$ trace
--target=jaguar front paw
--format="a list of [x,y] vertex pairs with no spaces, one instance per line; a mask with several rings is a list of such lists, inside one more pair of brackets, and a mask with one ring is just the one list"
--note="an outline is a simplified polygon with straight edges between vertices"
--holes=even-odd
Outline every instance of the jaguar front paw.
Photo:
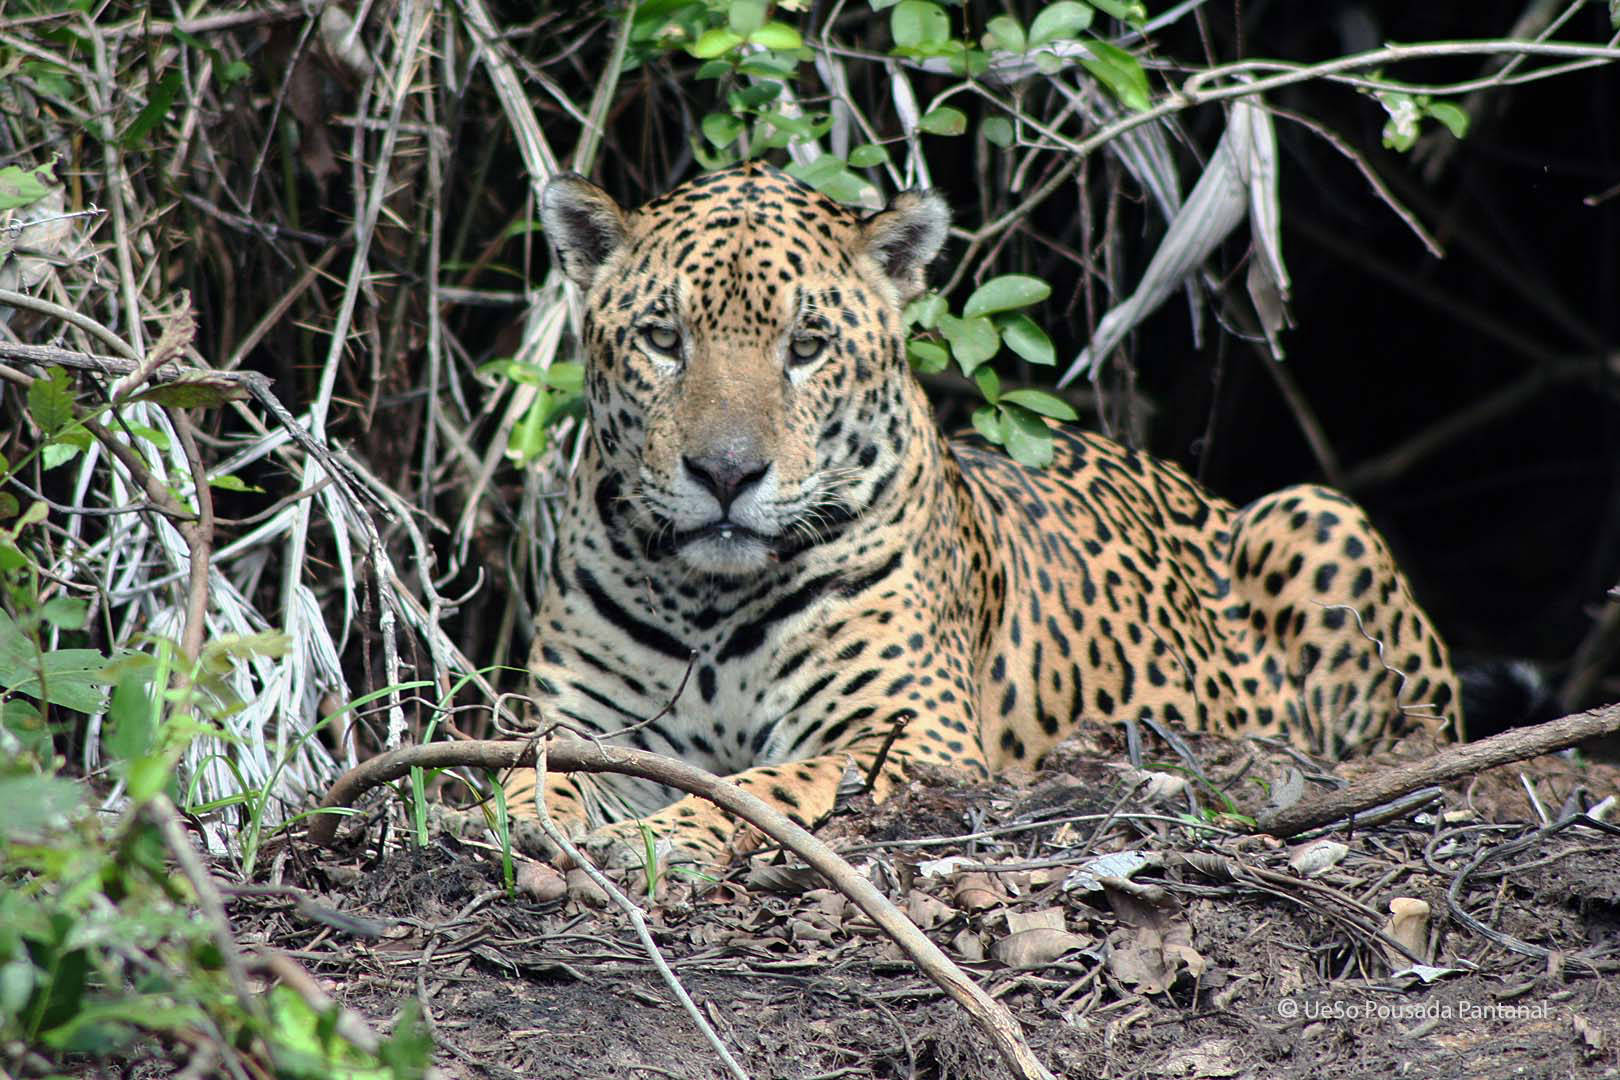
[[600,867],[646,871],[655,865],[660,872],[676,866],[719,867],[729,860],[723,845],[707,834],[656,817],[647,819],[621,822],[595,829],[580,842],[581,851]]

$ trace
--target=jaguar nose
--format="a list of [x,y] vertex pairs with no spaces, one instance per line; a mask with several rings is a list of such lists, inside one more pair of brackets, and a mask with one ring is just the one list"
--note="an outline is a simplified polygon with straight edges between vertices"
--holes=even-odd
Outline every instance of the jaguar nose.
[[723,514],[728,513],[733,502],[746,490],[760,481],[770,469],[770,463],[757,458],[728,455],[695,457],[682,455],[682,464],[691,477],[716,499]]

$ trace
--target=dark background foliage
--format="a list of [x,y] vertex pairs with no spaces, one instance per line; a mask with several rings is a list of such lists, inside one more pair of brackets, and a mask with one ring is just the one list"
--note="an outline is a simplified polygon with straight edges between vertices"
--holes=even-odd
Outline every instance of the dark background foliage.
[[[1139,423],[1116,425],[1239,503],[1282,484],[1315,479],[1344,486],[1368,507],[1405,561],[1419,594],[1460,652],[1541,661],[1574,708],[1614,697],[1620,685],[1600,683],[1575,657],[1603,666],[1613,651],[1593,631],[1608,588],[1620,580],[1620,408],[1615,389],[1620,366],[1620,139],[1612,103],[1620,98],[1620,73],[1604,68],[1488,91],[1471,100],[1474,128],[1461,144],[1437,127],[1404,156],[1380,145],[1385,113],[1371,97],[1342,86],[1307,82],[1271,96],[1269,104],[1334,131],[1416,214],[1447,252],[1433,259],[1342,152],[1302,124],[1279,117],[1284,248],[1294,287],[1287,360],[1279,367],[1252,344],[1241,287],[1245,244],[1234,240],[1212,271],[1223,282],[1200,348],[1194,345],[1187,303],[1175,298],[1127,343],[1128,361],[1111,365],[1102,385]],[[978,273],[1038,272],[1057,287],[1040,316],[1065,358],[1077,354],[1114,289],[1129,292],[1164,228],[1119,169],[1097,154],[1079,180],[1045,203]],[[1195,64],[1264,56],[1306,63],[1398,42],[1496,37],[1508,33],[1522,9],[1514,3],[1454,4],[1360,3],[1211,5],[1157,37],[1155,85]],[[694,172],[684,133],[711,102],[709,86],[687,78],[695,64],[678,53],[628,74],[596,179],[631,204]],[[1017,203],[1004,183],[1005,164],[972,140],[926,137],[933,174],[968,228]],[[1225,124],[1219,107],[1180,114],[1184,175],[1191,176]],[[1475,57],[1408,64],[1388,74],[1415,81],[1457,81],[1492,69]],[[606,44],[600,28],[584,45],[541,64],[559,81],[585,76]],[[852,3],[828,36],[847,45],[884,34],[883,17]],[[1608,34],[1606,10],[1592,3],[1558,32],[1560,39],[1601,40]],[[582,15],[537,26],[534,56],[589,29]],[[945,422],[965,425],[966,386],[934,380]],[[1312,413],[1333,458],[1313,453],[1300,420]],[[883,122],[882,86],[856,88]],[[918,78],[920,100],[951,82]],[[1041,87],[1025,85],[1024,102],[1037,113]],[[944,278],[958,243],[935,270]],[[554,112],[559,131],[574,122]]]

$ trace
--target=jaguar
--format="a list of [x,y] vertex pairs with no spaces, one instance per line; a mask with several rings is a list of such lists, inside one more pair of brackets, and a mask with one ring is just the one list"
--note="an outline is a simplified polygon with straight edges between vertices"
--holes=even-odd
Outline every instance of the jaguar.
[[[708,173],[632,211],[577,174],[557,175],[542,194],[542,225],[583,301],[584,394],[589,431],[565,494],[530,661],[539,716],[593,737],[660,752],[719,773],[808,826],[829,813],[845,769],[859,770],[881,799],[920,762],[987,774],[1029,764],[1082,725],[1118,724],[1271,737],[1335,759],[1414,736],[1459,734],[1458,684],[1446,648],[1366,514],[1344,495],[1320,486],[1291,486],[1240,508],[1213,495],[1176,465],[1094,434],[1055,428],[1052,464],[1027,468],[991,446],[944,437],[906,357],[903,306],[925,288],[924,274],[948,237],[949,208],[937,192],[903,192],[879,213],[863,215],[760,162]],[[710,864],[727,861],[736,823],[709,803],[646,780],[603,774],[548,775],[541,794],[532,771],[512,774],[505,785],[513,808],[543,796],[552,816],[597,851],[632,860],[648,827],[672,855]]]

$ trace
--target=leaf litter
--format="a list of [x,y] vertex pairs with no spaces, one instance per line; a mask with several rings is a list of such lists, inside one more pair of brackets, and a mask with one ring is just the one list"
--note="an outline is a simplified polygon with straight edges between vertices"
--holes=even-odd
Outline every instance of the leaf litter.
[[[1518,777],[1496,769],[1416,818],[1289,844],[1221,825],[1262,808],[1267,788],[1245,778],[1280,779],[1296,759],[1261,746],[1190,737],[1210,787],[1143,785],[1109,735],[1073,739],[1054,755],[1059,769],[976,784],[946,772],[924,774],[881,805],[859,797],[819,830],[993,995],[1014,1010],[1039,1056],[1060,1076],[1222,1077],[1506,1074],[1566,1075],[1614,1066],[1620,1019],[1620,866],[1613,837],[1582,827],[1548,833],[1531,819]],[[393,926],[378,942],[343,938],[284,909],[240,909],[237,916],[343,987],[348,1007],[386,1017],[421,984],[437,1021],[445,1076],[718,1076],[718,1062],[670,999],[620,913],[547,868],[523,865],[517,899],[502,891],[497,852],[443,835],[429,849],[356,852],[353,863],[303,866],[301,884],[319,902]],[[998,1077],[1006,1074],[983,1039],[853,904],[777,851],[762,851],[715,880],[664,872],[649,901],[641,876],[628,877],[663,955],[751,1075],[779,1077]],[[1497,932],[1547,949],[1558,962],[1516,953],[1449,916],[1446,895],[1483,848],[1543,836],[1515,859],[1463,877],[1462,906]],[[1522,767],[1552,806],[1594,788],[1613,790],[1617,769],[1547,757]]]

